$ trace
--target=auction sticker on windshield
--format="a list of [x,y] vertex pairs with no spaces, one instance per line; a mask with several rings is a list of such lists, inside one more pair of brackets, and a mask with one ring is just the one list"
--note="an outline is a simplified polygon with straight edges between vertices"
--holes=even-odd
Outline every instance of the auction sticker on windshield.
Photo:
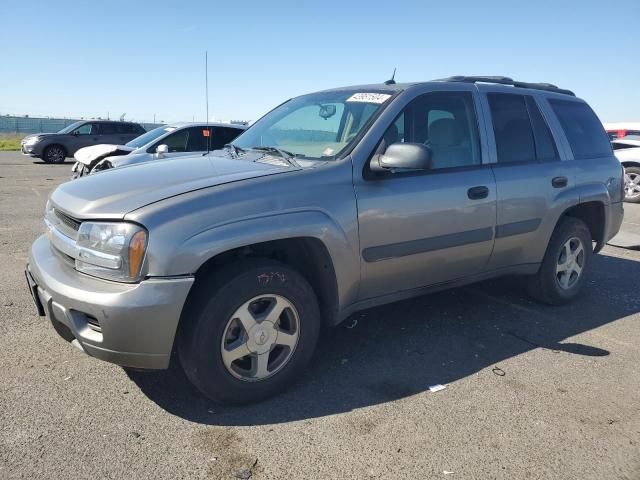
[[384,103],[391,95],[390,94],[374,93],[370,93],[360,92],[354,94],[345,101],[350,102],[360,102],[380,104]]

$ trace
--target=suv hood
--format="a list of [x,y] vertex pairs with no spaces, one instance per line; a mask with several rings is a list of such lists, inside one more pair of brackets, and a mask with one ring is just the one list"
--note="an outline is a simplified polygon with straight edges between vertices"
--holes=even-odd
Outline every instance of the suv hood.
[[97,175],[92,175],[62,184],[51,194],[51,202],[58,208],[70,215],[79,219],[121,219],[128,213],[146,205],[174,196],[196,190],[253,178],[299,170],[299,168],[278,162],[268,163],[212,156],[199,156],[183,157],[177,162],[171,159],[152,162],[104,171]]
[[75,160],[85,165],[90,166],[97,160],[99,160],[108,156],[117,155],[125,155],[135,150],[135,148],[124,145],[102,144],[85,147],[77,150],[74,156]]

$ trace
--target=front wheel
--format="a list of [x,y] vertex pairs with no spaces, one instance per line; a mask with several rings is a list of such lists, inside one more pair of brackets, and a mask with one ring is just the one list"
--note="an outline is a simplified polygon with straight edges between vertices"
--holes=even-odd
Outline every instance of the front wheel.
[[551,237],[541,265],[536,275],[529,280],[528,290],[532,297],[544,303],[551,304],[561,304],[570,302],[580,294],[591,265],[593,254],[591,234],[585,223],[574,217],[565,217],[560,219]]
[[43,153],[42,158],[46,163],[58,164],[63,163],[66,157],[66,153],[63,147],[56,145],[51,145],[45,148]]
[[625,196],[624,201],[631,203],[640,203],[640,167],[625,167],[624,171],[625,189]]
[[204,278],[187,306],[178,338],[178,354],[187,377],[204,395],[217,402],[228,404],[241,404],[259,401],[283,391],[301,375],[313,354],[320,331],[320,315],[316,297],[310,285],[302,276],[285,265],[268,259],[254,259],[241,262],[237,265],[220,269],[208,278]]

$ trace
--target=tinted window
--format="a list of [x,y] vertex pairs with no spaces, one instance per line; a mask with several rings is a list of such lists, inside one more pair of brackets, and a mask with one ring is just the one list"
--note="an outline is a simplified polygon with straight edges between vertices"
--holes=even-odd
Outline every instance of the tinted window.
[[610,156],[612,152],[608,136],[606,134],[601,123],[590,107],[585,103],[573,101],[557,100],[554,99],[549,101],[564,131],[573,153],[574,159],[586,159],[606,156]]
[[557,149],[549,128],[542,115],[533,97],[528,96],[526,97],[526,102],[533,129],[534,138],[535,142],[536,156],[539,161],[546,161],[558,159]]
[[187,151],[193,152],[198,151],[207,151],[207,143],[211,130],[204,127],[194,127],[187,129],[188,132]]
[[432,151],[432,169],[438,169],[479,165],[481,161],[477,123],[471,92],[439,92],[424,95],[412,101],[386,131],[382,140],[383,149],[394,143],[421,143],[430,147]]
[[100,134],[105,135],[109,135],[116,134],[117,132],[116,124],[110,123],[101,123],[103,124],[99,124],[99,130]]
[[161,144],[167,144],[169,152],[186,152],[189,130],[190,129],[184,129],[170,135],[166,137],[156,145],[153,148],[154,152],[156,147]]
[[487,94],[494,130],[498,163],[528,162],[536,160],[535,142],[531,123],[524,96],[509,94]]
[[212,149],[221,148],[226,144],[230,143],[243,131],[235,128],[225,127],[215,127],[214,129],[212,143]]

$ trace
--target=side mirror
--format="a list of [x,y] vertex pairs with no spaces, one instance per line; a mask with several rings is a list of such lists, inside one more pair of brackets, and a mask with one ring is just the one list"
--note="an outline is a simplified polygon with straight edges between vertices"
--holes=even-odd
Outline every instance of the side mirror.
[[384,154],[375,155],[371,160],[370,165],[371,170],[377,172],[386,172],[396,170],[427,170],[431,168],[432,150],[428,147],[419,143],[394,143],[389,146]]
[[72,135],[75,136],[79,136],[79,134],[80,134],[78,130],[76,130],[72,132]]
[[163,158],[165,154],[167,154],[169,151],[168,145],[164,144],[160,144],[156,149],[156,153],[158,157],[159,158]]

